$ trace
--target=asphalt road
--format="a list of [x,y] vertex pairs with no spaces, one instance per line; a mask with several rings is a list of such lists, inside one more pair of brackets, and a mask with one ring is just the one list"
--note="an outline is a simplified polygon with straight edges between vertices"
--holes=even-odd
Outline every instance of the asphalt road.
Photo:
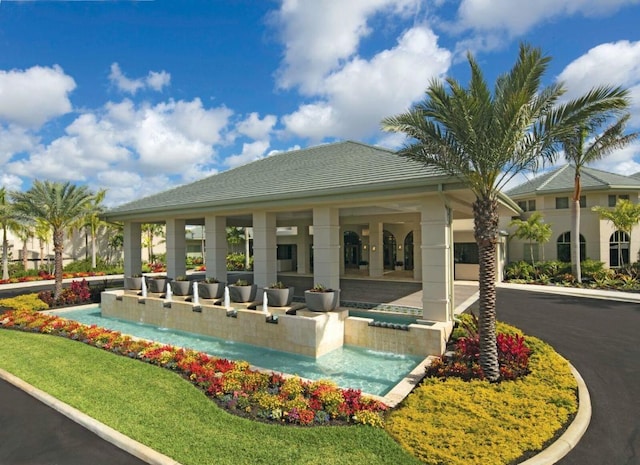
[[588,429],[576,448],[560,461],[558,465],[640,465],[640,304],[503,289],[498,289],[497,318],[520,328],[526,333],[540,338],[552,345],[556,350],[573,364],[583,377],[590,392],[592,407],[592,418]]

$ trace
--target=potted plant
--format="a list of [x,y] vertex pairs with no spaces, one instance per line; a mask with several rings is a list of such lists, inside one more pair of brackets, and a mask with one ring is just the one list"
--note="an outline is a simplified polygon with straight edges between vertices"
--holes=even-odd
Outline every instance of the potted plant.
[[174,281],[173,279],[169,284],[174,295],[183,296],[189,295],[191,292],[191,282],[187,276],[181,275],[183,276],[177,276]]
[[359,269],[362,270],[366,270],[368,267],[368,261],[362,260],[360,261],[359,262]]
[[211,277],[207,277],[205,280],[198,283],[198,287],[199,293],[202,298],[213,299],[217,299],[223,297],[224,290],[226,283],[220,281],[215,278]]
[[313,288],[305,291],[305,300],[307,308],[312,311],[321,312],[326,312],[331,311],[338,307],[339,301],[340,289],[336,290],[328,288],[321,284],[315,284]]
[[251,302],[255,300],[257,290],[257,286],[248,282],[248,281],[242,279],[238,279],[233,285],[229,285],[229,289],[230,299],[234,302]]
[[142,288],[142,275],[140,274],[132,274],[131,276],[125,277],[125,288],[129,290],[141,290]]
[[395,271],[402,271],[404,269],[404,265],[402,261],[396,261],[395,264]]
[[148,279],[149,283],[149,291],[155,293],[162,293],[166,291],[166,287],[169,279],[163,276],[158,276],[156,277],[152,277]]
[[263,290],[267,293],[268,303],[269,306],[279,307],[290,306],[293,298],[294,292],[294,287],[289,287],[285,285],[280,281],[271,284]]

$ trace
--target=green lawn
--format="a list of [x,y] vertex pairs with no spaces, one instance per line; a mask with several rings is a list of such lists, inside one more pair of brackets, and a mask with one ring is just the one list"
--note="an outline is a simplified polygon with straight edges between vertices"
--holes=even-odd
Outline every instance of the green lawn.
[[0,367],[109,426],[186,465],[260,463],[297,464],[364,464],[416,464],[421,463],[407,453],[382,429],[363,426],[306,428],[263,424],[236,417],[220,409],[192,385],[170,371],[62,338],[7,330],[0,332]]

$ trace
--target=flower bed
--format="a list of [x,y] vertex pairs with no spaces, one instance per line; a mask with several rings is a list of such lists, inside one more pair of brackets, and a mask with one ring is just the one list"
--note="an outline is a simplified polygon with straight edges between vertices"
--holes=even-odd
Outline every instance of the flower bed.
[[136,339],[118,332],[94,326],[89,326],[59,317],[25,310],[15,310],[5,313],[0,321],[0,327],[56,335],[79,341],[117,354],[140,360],[175,371],[201,389],[221,406],[236,414],[266,421],[299,425],[365,424],[375,426],[383,426],[382,414],[388,408],[382,403],[361,395],[359,390],[337,388],[333,382],[326,380],[308,382],[296,377],[285,378],[281,374],[260,372],[250,369],[247,362],[216,358],[197,351]]
[[[12,284],[26,282],[30,282],[48,280],[55,280],[55,275],[45,272],[41,272],[36,276],[25,276],[18,278],[12,278],[5,280],[0,280],[0,284]],[[103,272],[99,271],[100,272],[85,272],[63,273],[63,279],[79,278],[83,278],[97,276],[103,276],[107,275]]]

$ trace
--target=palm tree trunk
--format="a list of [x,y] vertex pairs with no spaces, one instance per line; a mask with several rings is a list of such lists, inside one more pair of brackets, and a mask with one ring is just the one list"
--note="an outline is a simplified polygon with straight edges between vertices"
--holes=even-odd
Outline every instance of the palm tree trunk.
[[490,198],[477,198],[473,205],[475,229],[475,237],[479,250],[480,267],[479,276],[479,311],[480,365],[486,378],[490,381],[497,381],[499,377],[499,372],[496,335],[496,289],[495,285],[496,273],[496,247],[498,235],[498,205],[496,201]]
[[39,242],[40,251],[39,262],[39,266],[38,264],[39,269],[42,269],[43,265],[44,253],[45,246],[44,248],[44,241],[40,239]]
[[572,273],[578,283],[582,282],[581,272],[580,255],[580,210],[579,197],[577,201],[574,199],[572,203],[571,220],[572,223],[570,240],[571,244],[571,253]]
[[92,269],[95,269],[97,265],[96,248],[96,240],[95,236],[96,231],[91,231],[91,241],[92,261]]
[[8,263],[8,249],[7,230],[5,226],[3,229],[2,252],[2,280],[9,280]]
[[23,242],[22,253],[22,258],[23,268],[25,272],[27,271],[28,267],[28,239],[25,238]]
[[63,280],[63,259],[64,237],[64,233],[62,229],[54,229],[53,232],[54,258],[54,268],[55,282],[54,299],[56,302],[60,298],[63,288],[62,284]]

